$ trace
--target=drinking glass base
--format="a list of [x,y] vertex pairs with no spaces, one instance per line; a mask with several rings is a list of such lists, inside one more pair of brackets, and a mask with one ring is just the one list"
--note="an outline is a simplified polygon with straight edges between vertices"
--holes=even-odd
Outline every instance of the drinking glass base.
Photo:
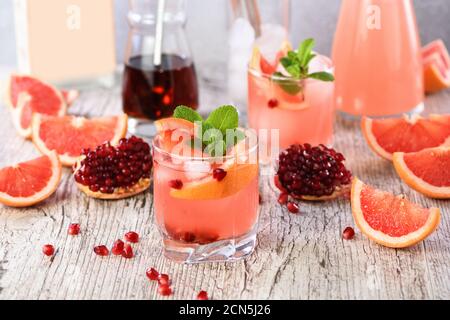
[[227,262],[240,260],[248,256],[253,252],[256,245],[256,226],[252,231],[238,238],[222,240],[206,244],[193,244],[181,242],[166,238],[163,241],[165,257],[176,262],[190,264],[206,262]]
[[131,134],[140,136],[150,138],[154,137],[156,134],[156,129],[152,120],[140,119],[129,117],[128,124],[128,130]]
[[[424,103],[422,102],[410,111],[398,114],[387,115],[381,116],[369,116],[369,117],[374,119],[389,118],[393,118],[403,116],[404,114],[409,115],[413,115],[422,113],[424,111],[425,107]],[[360,115],[351,114],[341,110],[338,110],[338,112],[342,117],[345,120],[356,121],[360,120],[362,116]]]

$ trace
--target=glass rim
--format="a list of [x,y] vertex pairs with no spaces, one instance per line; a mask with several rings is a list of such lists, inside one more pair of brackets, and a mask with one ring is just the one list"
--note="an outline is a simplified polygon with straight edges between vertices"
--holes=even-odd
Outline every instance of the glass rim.
[[[286,77],[274,76],[273,74],[269,74],[251,67],[249,62],[248,66],[247,64],[247,69],[251,74],[260,78],[266,78],[264,79],[283,81],[287,82],[300,84],[321,82],[320,80],[308,78],[304,79],[297,79]],[[329,57],[316,53],[318,58],[319,57],[325,60],[328,66],[328,67],[323,70],[331,73],[334,74],[335,67],[332,61]]]
[[[222,162],[238,158],[244,155],[248,155],[254,152],[257,152],[259,145],[259,140],[256,134],[257,139],[251,147],[246,147],[244,151],[236,153],[230,155],[218,156],[206,156],[208,157],[200,156],[189,156],[177,154],[167,151],[162,148],[156,144],[158,139],[162,137],[158,132],[153,138],[151,144],[153,152],[157,152],[158,154],[170,156],[172,158],[177,159],[181,161],[206,161],[211,162],[220,161]],[[246,134],[250,129],[246,128],[245,130]]]

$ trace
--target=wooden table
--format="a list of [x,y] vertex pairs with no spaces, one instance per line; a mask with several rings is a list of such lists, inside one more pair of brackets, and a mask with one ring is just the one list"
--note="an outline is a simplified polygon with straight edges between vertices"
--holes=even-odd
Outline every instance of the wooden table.
[[[14,209],[0,206],[0,299],[159,299],[156,285],[146,280],[145,269],[150,266],[169,274],[173,280],[174,299],[193,299],[199,290],[206,290],[213,299],[450,299],[450,202],[427,199],[407,187],[396,175],[391,164],[373,155],[362,138],[358,125],[337,119],[335,146],[346,154],[352,172],[366,182],[407,196],[425,206],[439,206],[442,210],[442,219],[439,229],[425,241],[410,249],[398,250],[385,248],[370,241],[358,232],[354,241],[341,240],[342,229],[354,225],[348,199],[319,204],[301,204],[302,215],[292,215],[278,205],[268,177],[261,177],[260,183],[263,200],[257,250],[248,259],[234,263],[182,265],[166,260],[162,254],[160,238],[153,220],[152,195],[150,191],[131,199],[113,202],[92,200],[77,191],[69,170],[65,170],[60,186],[55,195],[40,205],[27,209]],[[38,153],[31,143],[17,136],[6,109],[2,104],[0,111],[2,122],[0,141],[0,166],[35,157]],[[74,114],[93,116],[120,113],[119,89],[84,91],[70,112]],[[93,253],[93,246],[100,244],[111,244],[129,230],[136,230],[143,238],[136,248],[137,257],[130,260],[114,257],[100,258]],[[228,100],[219,86],[206,85],[203,89],[203,104],[210,107],[222,104]],[[427,98],[427,112],[450,112],[450,91]],[[40,250],[44,243],[52,243],[58,249],[54,259],[45,258]],[[70,222],[81,223],[82,235],[75,237],[66,235]]]

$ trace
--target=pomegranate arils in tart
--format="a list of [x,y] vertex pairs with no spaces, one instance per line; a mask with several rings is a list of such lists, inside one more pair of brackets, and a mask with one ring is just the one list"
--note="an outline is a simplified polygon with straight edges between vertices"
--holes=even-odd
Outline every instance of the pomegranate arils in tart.
[[73,223],[69,225],[68,232],[69,235],[78,235],[80,232],[80,225],[76,223]]
[[159,276],[159,274],[157,270],[153,268],[149,268],[148,270],[147,268],[146,275],[150,280],[154,281],[158,280]]
[[49,256],[53,256],[53,255],[55,251],[54,246],[50,244],[47,244],[43,246],[42,251],[44,255]]
[[125,233],[125,240],[131,243],[138,243],[139,241],[139,237],[138,233],[132,231]]
[[111,250],[112,254],[117,256],[118,255],[122,255],[122,254],[124,250],[124,245],[125,245],[123,241],[119,239],[115,241],[112,249]]
[[99,192],[107,194],[113,194],[116,188],[128,188],[134,186],[143,178],[150,178],[152,166],[152,160],[150,150],[150,146],[140,138],[133,136],[128,139],[123,138],[119,142],[118,146],[111,146],[110,143],[105,143],[99,146],[94,150],[87,149],[83,150],[84,159],[80,162],[79,167],[75,174],[75,180],[80,184],[88,187],[92,192]]
[[107,256],[109,255],[109,251],[105,245],[101,245],[94,247],[94,250],[95,254],[99,255],[100,256]]
[[303,145],[293,145],[279,155],[279,166],[275,180],[275,184],[281,189],[285,189],[291,196],[301,199],[309,197],[314,197],[319,199],[322,197],[330,197],[338,191],[347,186],[351,183],[352,175],[350,171],[346,169],[344,163],[345,159],[343,155],[330,148],[323,145],[313,147],[308,143]]

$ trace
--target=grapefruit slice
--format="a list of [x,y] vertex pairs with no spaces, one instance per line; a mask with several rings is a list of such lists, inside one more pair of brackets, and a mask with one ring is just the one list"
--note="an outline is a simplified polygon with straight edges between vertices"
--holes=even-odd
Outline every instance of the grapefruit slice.
[[61,164],[55,151],[36,159],[0,169],[0,203],[13,207],[25,207],[34,205],[46,199],[52,195],[56,189],[61,179]]
[[231,196],[237,193],[253,181],[258,174],[258,164],[239,164],[233,163],[231,164],[226,164],[222,167],[227,173],[225,177],[220,181],[213,178],[212,174],[200,180],[184,183],[182,189],[171,189],[170,194],[173,198],[188,200],[206,200],[219,199]]
[[371,119],[363,116],[361,125],[364,136],[371,149],[377,154],[386,159],[391,161],[394,152],[416,152],[428,148],[443,146],[450,146],[450,115],[438,115],[434,114],[426,118],[417,116],[397,118],[383,119]]
[[281,47],[276,56],[275,61],[271,62],[266,59],[262,54],[260,49],[258,46],[254,46],[253,49],[252,56],[250,60],[250,65],[249,63],[250,68],[256,71],[267,75],[271,75],[276,72],[279,65],[281,59],[286,56],[288,52],[292,50],[292,47],[289,41],[284,41],[281,46]]
[[77,161],[81,153],[82,149],[93,149],[107,141],[112,145],[116,145],[126,134],[127,130],[127,116],[125,115],[88,119],[81,117],[68,116],[58,117],[35,114],[32,121],[32,135],[33,141],[37,148],[44,154],[48,155],[54,150],[57,152],[63,165],[68,166],[73,166]]
[[162,138],[160,142],[162,149],[168,152],[172,152],[181,142],[185,140],[190,139],[194,136],[195,125],[194,123],[184,119],[176,118],[170,117],[172,118],[165,118],[154,122],[157,131]]
[[410,153],[394,153],[393,161],[396,171],[402,180],[415,190],[431,198],[446,199],[450,199],[450,147],[442,147],[438,148],[426,149],[418,152]]
[[425,89],[426,93],[434,93],[443,89],[450,87],[450,55],[443,41],[439,39],[429,44],[422,49],[424,72]]
[[20,135],[28,139],[31,135],[31,120],[33,113],[37,113],[49,115],[61,116],[66,113],[67,106],[61,93],[50,85],[30,76],[12,75],[8,86],[7,99],[12,110],[13,120],[15,127]]
[[352,213],[356,224],[362,233],[377,243],[387,247],[396,248],[403,248],[412,246],[423,240],[431,234],[437,227],[440,221],[440,210],[436,208],[427,209],[410,202],[402,196],[396,196],[390,193],[376,189],[365,184],[356,178],[354,178],[352,186],[351,201]]

